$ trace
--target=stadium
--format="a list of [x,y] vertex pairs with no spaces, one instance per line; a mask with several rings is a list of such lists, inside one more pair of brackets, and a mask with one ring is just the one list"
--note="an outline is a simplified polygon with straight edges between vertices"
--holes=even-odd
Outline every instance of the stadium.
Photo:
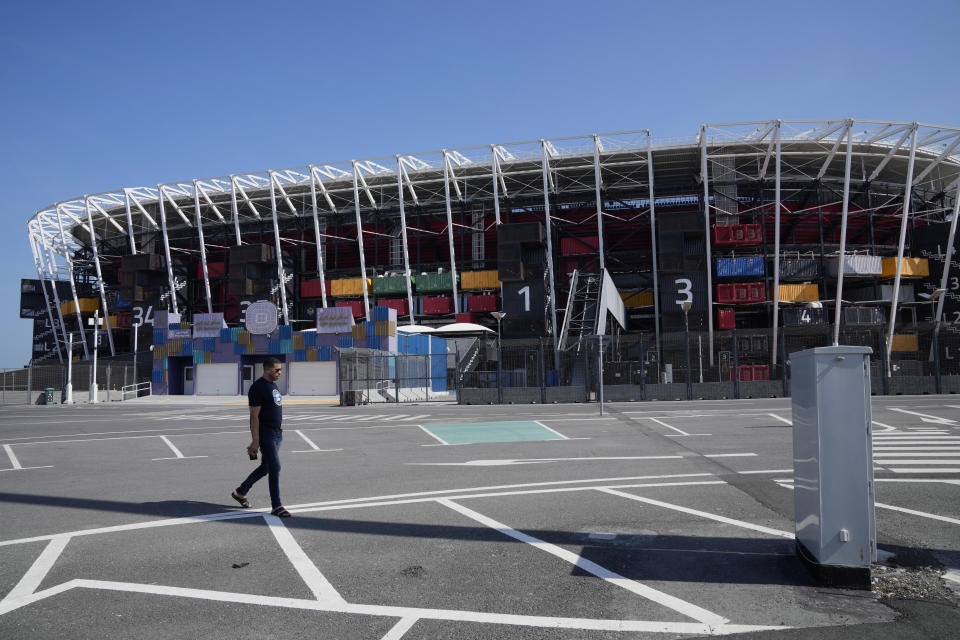
[[[658,138],[650,130],[506,143],[287,168],[123,189],[63,201],[36,212],[27,224],[38,280],[23,281],[21,316],[34,321],[33,362],[64,363],[72,340],[74,358],[90,359],[94,351],[93,316],[102,317],[100,357],[127,358],[136,350],[156,393],[205,393],[181,384],[190,366],[216,365],[219,348],[194,329],[214,316],[231,350],[237,368],[252,356],[279,355],[290,363],[367,358],[405,352],[433,357],[446,349],[445,365],[427,365],[430,389],[454,392],[461,402],[552,402],[589,400],[604,386],[609,400],[788,395],[790,352],[837,343],[871,346],[874,393],[960,392],[955,323],[960,319],[960,269],[951,258],[960,203],[960,128],[915,123],[841,120],[776,120],[702,125],[688,138]],[[277,327],[262,342],[242,337],[249,308],[263,300],[277,306]],[[336,308],[348,309],[357,329],[330,342],[331,354],[310,333]],[[379,337],[400,337],[411,324],[419,332],[440,331],[450,339],[407,350]],[[367,400],[378,378],[398,377],[392,366],[360,375]],[[237,393],[249,374],[226,368],[227,392]]]

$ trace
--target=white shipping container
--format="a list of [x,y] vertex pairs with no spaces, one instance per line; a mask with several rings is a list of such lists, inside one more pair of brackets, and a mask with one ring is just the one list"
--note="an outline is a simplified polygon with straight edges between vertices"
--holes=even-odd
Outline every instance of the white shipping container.
[[[857,276],[880,275],[882,272],[882,260],[880,256],[861,255],[844,255],[844,276]],[[832,276],[838,275],[838,268],[839,256],[830,260],[828,264],[828,273]]]

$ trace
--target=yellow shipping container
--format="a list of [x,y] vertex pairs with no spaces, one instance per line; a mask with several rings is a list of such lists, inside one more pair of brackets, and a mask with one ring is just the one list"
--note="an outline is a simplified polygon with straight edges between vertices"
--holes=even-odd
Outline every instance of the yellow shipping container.
[[353,340],[362,340],[366,338],[366,327],[362,322],[361,324],[355,324],[352,328],[351,333]]
[[460,289],[465,290],[472,290],[495,289],[500,288],[501,284],[498,278],[498,270],[484,270],[482,271],[466,271],[461,273]]
[[[99,307],[99,300],[96,298],[78,298],[80,313],[95,313]],[[74,301],[70,300],[61,304],[60,309],[62,314],[67,315],[76,314]]]
[[243,345],[251,345],[251,334],[247,330],[243,330],[238,332],[237,337],[237,343]]
[[294,333],[292,340],[292,345],[295,350],[301,350],[305,349],[305,344],[304,335],[301,333]]
[[396,322],[390,321],[377,321],[375,324],[375,336],[397,336]]
[[[363,296],[363,278],[352,278],[350,279],[336,279],[331,281],[331,293],[334,297]],[[370,291],[372,287],[372,279],[366,278],[367,290]]]
[[[904,257],[902,261],[901,276],[906,277],[924,277],[929,276],[929,263],[927,258],[918,258]],[[896,274],[896,257],[891,257],[882,259],[882,268],[881,277],[888,277],[893,278]]]
[[814,302],[819,300],[819,294],[818,285],[814,284],[779,284],[779,300],[782,302]]
[[306,350],[306,360],[311,362],[318,361],[318,350],[315,348],[310,348]]
[[619,293],[624,302],[625,307],[629,308],[633,308],[645,306],[653,306],[654,302],[653,296],[653,292],[649,291],[642,291],[636,292]]
[[918,336],[915,334],[894,334],[891,343],[891,350],[901,352],[914,352],[918,351]]

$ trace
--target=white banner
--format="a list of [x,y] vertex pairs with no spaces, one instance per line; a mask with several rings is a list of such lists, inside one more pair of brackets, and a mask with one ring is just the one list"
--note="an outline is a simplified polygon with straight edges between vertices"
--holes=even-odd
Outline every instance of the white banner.
[[326,308],[317,308],[316,313],[317,333],[350,333],[355,323],[352,308],[348,307],[330,307]]
[[226,326],[223,317],[223,313],[203,313],[201,314],[194,314],[193,321],[193,337],[197,338],[212,337],[218,337],[220,329]]

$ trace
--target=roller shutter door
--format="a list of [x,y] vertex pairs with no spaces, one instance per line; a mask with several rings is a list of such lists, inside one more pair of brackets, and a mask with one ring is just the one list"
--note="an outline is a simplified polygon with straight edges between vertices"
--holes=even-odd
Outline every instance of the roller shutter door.
[[337,370],[335,362],[288,362],[286,365],[288,369],[288,395],[335,395],[337,391]]
[[235,395],[239,394],[238,385],[238,365],[234,363],[219,363],[215,364],[195,364],[195,394],[200,395]]

